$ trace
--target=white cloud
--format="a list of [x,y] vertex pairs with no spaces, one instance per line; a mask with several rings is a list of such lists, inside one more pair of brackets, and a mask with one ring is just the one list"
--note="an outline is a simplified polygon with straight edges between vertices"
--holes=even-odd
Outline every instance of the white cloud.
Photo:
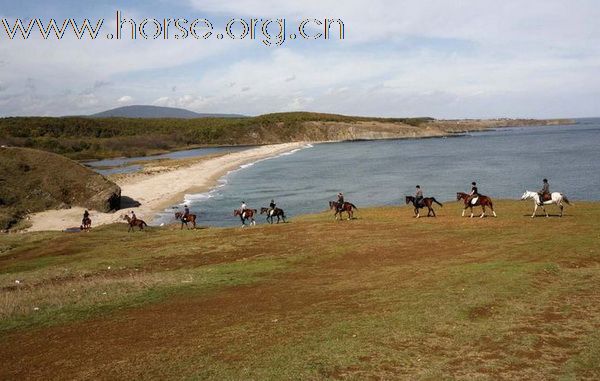
[[123,96],[118,99],[117,102],[125,104],[127,103],[131,103],[134,99],[133,97],[126,95],[128,96]]
[[[288,42],[282,47],[270,49],[255,41],[249,43],[225,40],[147,41],[83,41],[68,39],[59,42],[36,39],[0,43],[0,115],[30,114],[57,115],[96,111],[132,101],[211,112],[239,112],[249,114],[306,109],[328,112],[393,116],[428,115],[439,117],[484,116],[577,116],[598,113],[592,101],[600,89],[600,35],[600,3],[596,0],[510,0],[412,1],[372,0],[366,6],[363,0],[307,0],[301,1],[257,0],[220,1],[216,0],[184,0],[197,11],[189,13],[216,19],[234,17],[287,17],[290,29],[301,18],[342,18],[346,26],[346,41]],[[127,17],[143,18],[139,9],[124,10]],[[115,20],[105,20],[109,28]]]

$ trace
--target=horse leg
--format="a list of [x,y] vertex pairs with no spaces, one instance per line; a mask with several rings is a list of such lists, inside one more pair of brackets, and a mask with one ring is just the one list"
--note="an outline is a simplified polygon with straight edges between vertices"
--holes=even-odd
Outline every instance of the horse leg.
[[473,218],[474,214],[473,212],[473,208],[471,205],[470,208],[470,218]]
[[431,213],[432,212],[434,219],[436,216],[436,214],[434,209],[432,208],[430,208]]
[[534,208],[533,215],[530,217],[535,218],[536,216],[536,215],[538,207],[538,203],[534,201]]
[[484,218],[486,213],[485,208],[485,207],[482,203],[481,208],[482,206],[482,213],[480,217],[480,218]]
[[559,204],[560,210],[560,216],[562,219],[563,215],[563,209],[564,207],[562,203]]
[[414,209],[414,214],[415,214],[414,218],[418,218],[419,214],[418,212],[418,208],[416,206]]
[[546,218],[549,218],[549,216],[545,208],[544,204],[542,204],[542,209],[546,216]]
[[465,207],[462,212],[462,215],[460,216],[465,217],[465,212],[467,208],[468,207]]

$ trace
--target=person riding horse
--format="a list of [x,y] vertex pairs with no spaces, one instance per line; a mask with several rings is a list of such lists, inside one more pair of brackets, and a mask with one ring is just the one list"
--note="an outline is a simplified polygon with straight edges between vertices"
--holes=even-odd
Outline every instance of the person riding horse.
[[240,219],[241,217],[243,221],[244,216],[244,212],[245,213],[247,209],[247,204],[243,200],[241,204],[239,211],[240,209]]
[[130,212],[131,216],[131,221],[134,222],[137,220],[137,217],[134,211],[132,211]]
[[338,200],[337,211],[341,212],[343,211],[344,203],[345,203],[344,196],[342,192],[339,192],[337,196],[338,198]]
[[269,209],[269,214],[267,215],[271,216],[272,216],[272,215],[276,208],[276,205],[273,199],[272,199],[269,205],[270,211]]
[[184,211],[182,215],[181,220],[183,223],[187,222],[187,219],[190,214],[190,211],[188,206],[186,205],[184,205]]
[[419,207],[420,206],[423,199],[424,199],[423,192],[421,189],[420,185],[416,185],[415,199],[414,204],[415,207]]
[[549,199],[551,194],[548,181],[545,177],[543,180],[543,185],[542,189],[538,191],[539,198],[539,202],[538,204],[539,206],[543,205],[547,195]]
[[83,214],[82,223],[83,226],[85,226],[90,215],[88,211],[89,210],[85,210]]
[[472,182],[472,187],[471,192],[469,195],[468,199],[466,200],[466,204],[469,205],[470,205],[471,201],[474,199],[478,198],[480,195],[478,192],[478,190],[476,182]]

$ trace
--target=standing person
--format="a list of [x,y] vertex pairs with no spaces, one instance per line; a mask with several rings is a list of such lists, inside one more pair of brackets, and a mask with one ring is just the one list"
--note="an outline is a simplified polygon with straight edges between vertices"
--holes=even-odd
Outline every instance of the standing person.
[[550,191],[549,184],[548,180],[545,178],[543,180],[543,186],[541,190],[539,192],[538,190],[539,200],[540,200],[538,204],[540,206],[544,204],[544,200],[546,195],[550,195]]
[[344,205],[345,204],[344,195],[342,192],[339,192],[337,196],[338,198],[338,209],[336,209],[340,212],[343,211]]
[[269,215],[272,216],[276,208],[276,205],[273,199],[272,199],[269,205],[270,208]]
[[471,191],[467,200],[467,204],[469,204],[470,205],[472,200],[478,197],[479,197],[478,188],[476,182],[473,182],[471,183],[472,187]]
[[423,196],[423,192],[421,189],[420,185],[416,185],[415,200],[415,207],[419,207],[424,197]]

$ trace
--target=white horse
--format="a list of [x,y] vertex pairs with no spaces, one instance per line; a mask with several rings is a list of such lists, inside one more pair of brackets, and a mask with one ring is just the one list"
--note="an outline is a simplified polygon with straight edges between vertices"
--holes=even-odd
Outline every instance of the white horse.
[[571,205],[567,197],[561,193],[557,192],[553,192],[551,195],[551,200],[546,202],[540,203],[540,197],[538,193],[530,191],[525,191],[525,192],[520,200],[534,199],[534,209],[533,213],[532,218],[535,218],[538,207],[541,206],[546,216],[549,217],[544,205],[556,204],[560,209],[560,217],[564,216],[563,215],[563,209],[564,207],[563,202],[567,204],[567,205]]

